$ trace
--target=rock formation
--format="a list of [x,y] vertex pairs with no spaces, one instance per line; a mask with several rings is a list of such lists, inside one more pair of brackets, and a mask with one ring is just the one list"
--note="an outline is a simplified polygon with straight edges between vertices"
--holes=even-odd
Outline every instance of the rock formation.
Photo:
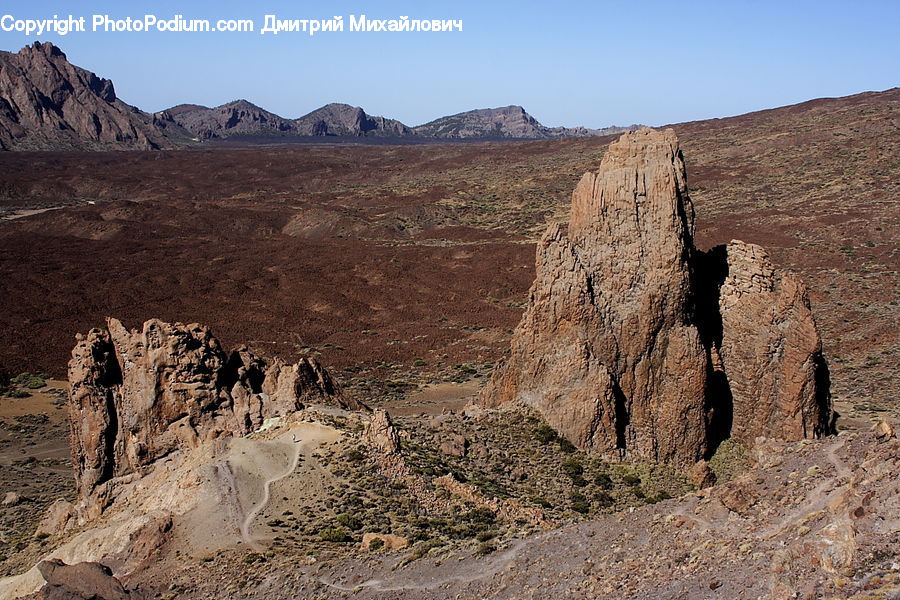
[[537,246],[537,274],[524,316],[513,336],[510,358],[498,366],[478,401],[492,407],[518,400],[538,409],[550,424],[583,450],[688,466],[709,455],[728,434],[751,444],[757,434],[792,439],[822,434],[828,429],[831,414],[826,367],[803,284],[793,275],[777,273],[760,248],[737,241],[702,254],[693,245],[694,211],[688,193],[684,163],[674,132],[643,128],[611,144],[597,172],[585,174],[574,191],[568,226],[551,225]]
[[261,359],[243,348],[227,354],[206,326],[174,324],[153,320],[145,322],[141,330],[129,331],[117,320],[109,318],[106,329],[93,329],[85,336],[79,335],[69,363],[71,447],[79,494],[83,500],[106,481],[134,472],[179,449],[196,447],[201,441],[225,435],[243,435],[260,427],[266,419],[287,414],[310,402],[332,402],[351,409],[361,406],[344,398],[335,382],[314,359],[303,359],[295,365]]
[[36,596],[37,600],[125,600],[138,597],[129,593],[108,567],[96,562],[85,562],[69,565],[58,559],[51,559],[40,562],[37,567],[46,582]]
[[363,432],[362,439],[366,447],[384,455],[394,455],[398,453],[400,449],[400,442],[399,435],[396,430],[388,413],[383,409],[375,409],[369,421],[366,425]]
[[165,113],[149,115],[118,99],[112,82],[71,64],[60,49],[49,43],[36,42],[17,53],[0,52],[0,149],[12,150],[83,149],[151,149],[172,147],[188,140],[190,136]]
[[829,428],[828,370],[822,354],[822,343],[812,314],[804,285],[794,274],[777,272],[762,247],[738,241],[711,250],[705,258],[717,262],[716,272],[726,275],[717,290],[711,290],[711,296],[718,296],[718,313],[712,312],[722,325],[716,327],[711,344],[714,378],[727,383],[716,392],[731,398],[721,422],[717,427],[714,414],[714,428],[728,430],[733,438],[750,446],[758,436],[795,440],[819,435]]

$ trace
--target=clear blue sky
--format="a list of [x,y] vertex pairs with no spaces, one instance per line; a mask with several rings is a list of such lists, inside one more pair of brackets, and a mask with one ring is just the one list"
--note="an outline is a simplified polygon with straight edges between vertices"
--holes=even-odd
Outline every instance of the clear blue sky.
[[[397,118],[411,126],[467,109],[521,104],[543,124],[598,127],[638,122],[653,125],[737,114],[822,97],[886,89],[900,84],[900,0],[658,1],[625,0],[512,2],[506,1],[322,1],[96,2],[4,0],[0,12],[20,18],[43,18],[58,14],[90,17],[93,13],[139,17],[148,12],[165,19],[179,13],[188,18],[252,18],[258,27],[255,33],[74,33],[64,37],[45,33],[40,39],[58,44],[76,64],[113,80],[120,98],[151,112],[184,102],[215,105],[243,97],[285,117],[295,118],[333,100],[361,106],[372,114]],[[366,14],[371,18],[457,18],[465,21],[462,33],[365,33],[260,35],[258,31],[267,12],[283,18],[327,18],[336,15]],[[0,49],[15,51],[37,38],[0,31]]]

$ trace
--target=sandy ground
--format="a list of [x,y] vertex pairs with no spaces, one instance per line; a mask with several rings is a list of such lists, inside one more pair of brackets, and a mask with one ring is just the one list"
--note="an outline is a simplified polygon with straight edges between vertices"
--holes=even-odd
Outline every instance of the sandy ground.
[[471,380],[464,383],[445,382],[426,386],[422,389],[407,396],[405,400],[390,405],[386,407],[392,415],[401,416],[419,414],[428,414],[437,415],[446,410],[458,411],[470,401],[476,397],[484,382],[480,380]]
[[61,380],[48,379],[46,387],[36,390],[29,390],[30,396],[25,398],[18,398],[4,397],[0,398],[0,419],[15,417],[30,414],[46,414],[52,421],[59,422],[66,420],[67,414],[65,403],[59,399],[59,393],[68,390],[68,382]]

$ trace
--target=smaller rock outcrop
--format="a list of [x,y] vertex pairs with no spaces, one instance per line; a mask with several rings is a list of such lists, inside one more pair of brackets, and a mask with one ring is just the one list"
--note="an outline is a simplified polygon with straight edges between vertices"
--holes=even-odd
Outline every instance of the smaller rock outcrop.
[[35,536],[39,537],[50,536],[57,536],[64,532],[75,516],[75,506],[70,502],[63,499],[57,499],[46,511],[43,518],[39,523],[35,531]]
[[366,425],[363,434],[362,439],[366,446],[383,455],[393,455],[398,453],[400,449],[400,443],[399,436],[395,428],[387,411],[380,409],[375,409],[370,419]]
[[828,370],[822,354],[822,343],[810,306],[805,286],[795,274],[776,270],[763,247],[739,241],[733,241],[709,252],[705,260],[719,260],[717,269],[724,277],[713,293],[719,299],[716,320],[721,323],[711,344],[713,379],[727,382],[727,387],[714,392],[730,396],[730,407],[725,409],[726,415],[716,427],[728,431],[731,437],[750,447],[758,436],[790,440],[821,436],[831,428]]
[[135,472],[178,450],[194,448],[204,441],[226,435],[243,435],[259,428],[267,418],[286,415],[310,403],[333,403],[352,410],[362,405],[345,398],[338,386],[315,359],[306,358],[291,366],[279,360],[268,361],[242,348],[227,354],[207,327],[199,325],[170,324],[155,319],[145,322],[140,330],[128,330],[118,320],[108,319],[106,329],[93,329],[86,335],[79,335],[69,363],[71,448],[79,494],[83,500],[105,482]]
[[134,598],[114,575],[109,567],[96,562],[85,562],[69,565],[58,559],[42,560],[37,567],[46,582],[37,594],[37,600],[126,600]]
[[57,558],[40,562],[37,567],[46,582],[35,597],[39,600],[128,600],[134,598],[105,565],[95,562],[83,562],[69,565]]
[[2,501],[0,505],[7,506],[13,506],[18,504],[24,500],[21,495],[15,492],[10,491],[5,494]]

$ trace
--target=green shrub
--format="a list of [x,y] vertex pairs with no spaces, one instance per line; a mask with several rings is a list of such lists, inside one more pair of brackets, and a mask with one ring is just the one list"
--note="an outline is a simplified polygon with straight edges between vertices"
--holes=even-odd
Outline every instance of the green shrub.
[[33,376],[24,383],[24,385],[26,388],[34,390],[46,387],[47,384],[45,379],[41,377],[37,376]]
[[369,550],[376,551],[384,547],[384,541],[381,537],[370,540],[369,545]]
[[326,527],[319,531],[319,537],[324,541],[338,543],[350,541],[350,537],[347,532],[347,531],[339,527]]
[[565,453],[573,453],[577,450],[575,446],[567,439],[563,437],[559,437],[558,440],[559,446],[561,451]]
[[415,358],[412,363],[414,367],[424,367],[428,365],[428,363],[424,360],[420,358]]
[[487,555],[492,553],[496,550],[496,546],[490,541],[485,541],[480,544],[476,550],[476,554],[482,556]]
[[6,395],[11,398],[25,398],[31,396],[27,391],[20,389],[11,389]]
[[589,513],[590,509],[590,504],[586,502],[573,502],[571,505],[572,510],[581,514],[585,514]]
[[534,430],[535,439],[543,444],[548,444],[558,440],[558,434],[553,428],[546,424],[542,423]]
[[546,498],[538,496],[539,497],[534,497],[530,498],[531,502],[545,509],[549,509],[553,507],[552,503],[547,500]]
[[339,515],[336,520],[339,524],[351,530],[355,531],[361,529],[363,525],[359,519],[353,515],[347,513]]
[[654,495],[648,496],[646,500],[648,504],[654,504],[662,501],[671,498],[670,494],[664,490],[658,490]]
[[430,539],[421,542],[415,546],[409,560],[415,560],[425,557],[432,549],[442,546],[442,541],[435,539]]
[[622,478],[623,482],[628,485],[635,487],[640,486],[641,482],[640,477],[632,474],[625,474]]
[[597,492],[594,496],[595,501],[602,506],[605,507],[611,506],[614,502],[613,498],[610,494],[603,490]]
[[485,507],[478,507],[463,515],[463,518],[468,521],[475,523],[486,524],[493,524],[496,519],[496,514],[491,510]]
[[344,453],[344,458],[351,462],[360,462],[365,460],[366,455],[361,449],[357,447],[349,450]]
[[574,478],[583,475],[584,469],[581,463],[575,457],[571,457],[564,460],[561,466],[564,473],[571,478]]
[[599,473],[594,477],[594,482],[596,486],[603,490],[608,490],[612,489],[613,485],[613,481],[609,475],[605,473]]
[[722,442],[718,447],[715,453],[709,460],[709,466],[715,475],[718,482],[726,482],[731,480],[747,471],[750,467],[752,463],[748,450],[738,442],[730,438]]
[[485,530],[487,531],[482,531],[478,533],[476,537],[477,541],[481,542],[485,542],[492,539],[497,536],[496,532]]

